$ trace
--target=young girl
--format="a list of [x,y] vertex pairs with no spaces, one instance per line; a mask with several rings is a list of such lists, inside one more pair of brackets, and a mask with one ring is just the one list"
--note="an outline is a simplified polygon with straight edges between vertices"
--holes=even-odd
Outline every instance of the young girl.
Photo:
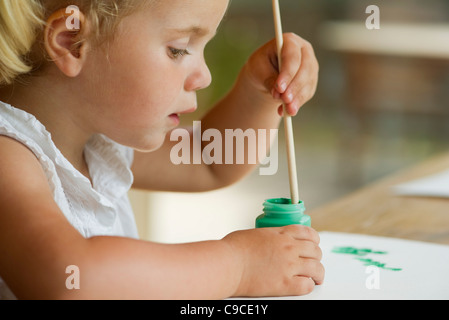
[[[254,169],[254,165],[191,165],[177,166],[171,163],[169,155],[174,143],[165,140],[168,133],[179,125],[179,116],[197,109],[196,92],[210,84],[211,76],[203,58],[204,47],[213,37],[228,6],[228,0],[71,0],[1,0],[0,5],[0,193],[0,293],[2,298],[37,299],[213,299],[234,296],[276,296],[306,294],[323,281],[324,273],[318,235],[312,228],[297,226],[237,231],[220,240],[176,245],[158,244],[139,240],[127,195],[130,188],[171,191],[204,191],[220,188],[236,182]],[[202,120],[202,129],[277,128],[280,122],[279,105],[286,102],[288,114],[295,115],[300,107],[313,96],[317,82],[318,66],[311,45],[294,34],[286,34],[282,70],[278,73],[275,41],[270,42],[255,52],[243,68],[232,90]]]

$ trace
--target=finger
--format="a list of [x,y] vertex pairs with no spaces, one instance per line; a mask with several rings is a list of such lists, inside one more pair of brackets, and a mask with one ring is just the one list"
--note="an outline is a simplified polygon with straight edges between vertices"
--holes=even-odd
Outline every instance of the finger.
[[273,98],[273,99],[281,101],[281,95],[273,86],[271,90],[271,94]]
[[301,276],[308,277],[312,279],[316,284],[322,284],[324,281],[325,271],[324,267],[318,260],[314,259],[304,258],[300,258],[300,264],[297,271],[296,275]]
[[297,240],[306,240],[311,241],[317,244],[321,243],[320,242],[320,238],[319,235],[317,231],[310,227],[305,226],[295,224],[297,225],[291,225],[283,227],[281,229],[280,233],[283,234],[287,234],[291,236],[293,238]]
[[314,259],[318,261],[322,260],[322,251],[318,244],[315,243],[315,242],[303,240],[304,241],[298,241],[297,245],[298,255],[301,258]]
[[311,85],[307,85],[299,91],[291,103],[287,103],[285,104],[287,109],[287,114],[291,116],[296,116],[301,107],[313,97],[315,93],[316,89],[316,87],[312,87]]
[[281,96],[282,101],[289,107],[289,113],[296,114],[300,107],[304,105],[308,101],[312,98],[316,91],[318,82],[318,73],[319,67],[315,57],[311,55],[310,57],[308,53],[304,55],[304,59],[302,68],[298,72],[290,83],[287,89]]
[[278,107],[278,112],[279,116],[283,117],[284,115],[284,105],[282,105]]
[[[319,64],[314,52],[313,48],[308,42],[301,47],[301,58],[302,60],[297,68],[290,71],[290,81],[288,82],[288,86],[284,92],[286,97],[297,90],[302,87],[306,84],[310,82],[314,82],[318,79]],[[294,67],[296,63],[292,63],[292,67]],[[281,73],[278,77],[282,77]]]
[[[296,116],[299,110],[301,105],[295,100],[293,103],[289,104],[285,104],[285,107],[287,111],[287,115],[292,116],[292,117]],[[282,105],[278,108],[278,112],[279,116],[283,117],[284,115],[284,105]]]
[[295,296],[299,296],[306,295],[310,293],[314,290],[315,287],[315,283],[311,278],[302,276],[294,276],[291,280],[288,285],[287,291],[287,295]]
[[278,106],[278,115],[282,117],[283,117],[283,107],[282,104],[279,108]]
[[301,66],[302,62],[302,50],[298,50],[302,45],[299,37],[293,34],[289,33],[284,35],[284,44],[283,49],[281,55],[282,64],[279,76],[276,82],[276,87],[280,94],[286,93],[285,92],[296,75]]
[[316,88],[318,81],[318,70],[314,65],[309,64],[298,71],[294,78],[290,83],[286,91],[282,95],[281,93],[281,98],[283,102],[289,104],[293,102],[297,98],[298,94],[305,93],[306,87],[310,91]]

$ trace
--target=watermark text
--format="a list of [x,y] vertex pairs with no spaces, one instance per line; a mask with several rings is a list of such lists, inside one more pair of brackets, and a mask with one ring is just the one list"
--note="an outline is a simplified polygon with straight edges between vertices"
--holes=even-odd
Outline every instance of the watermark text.
[[193,132],[183,128],[179,128],[172,131],[170,135],[170,141],[175,142],[179,142],[171,149],[170,156],[171,162],[176,165],[185,164],[204,164],[208,165],[217,164],[261,164],[259,171],[260,175],[273,175],[277,173],[278,169],[278,129],[260,129],[256,130],[252,129],[248,129],[244,131],[241,129],[228,129],[224,130],[224,135],[219,129],[209,129],[202,131],[200,120],[193,123]]

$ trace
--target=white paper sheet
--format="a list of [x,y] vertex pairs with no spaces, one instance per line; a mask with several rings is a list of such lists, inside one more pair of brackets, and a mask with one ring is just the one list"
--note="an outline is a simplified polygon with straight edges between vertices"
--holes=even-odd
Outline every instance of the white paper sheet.
[[400,195],[421,196],[440,197],[449,198],[449,170],[444,172],[437,174],[413,181],[401,184],[393,187],[394,192]]
[[[346,299],[367,300],[393,299],[397,300],[408,299],[416,300],[427,299],[449,299],[449,246],[398,239],[339,233],[323,232],[321,236],[321,247],[323,251],[323,263],[326,269],[326,276],[324,284],[316,287],[311,294],[300,297],[284,297],[275,299],[294,299],[311,300],[315,299],[328,300],[342,300]],[[377,253],[367,253],[361,256],[332,252],[339,247],[348,247],[360,249],[370,249]],[[367,261],[378,265],[366,265]]]

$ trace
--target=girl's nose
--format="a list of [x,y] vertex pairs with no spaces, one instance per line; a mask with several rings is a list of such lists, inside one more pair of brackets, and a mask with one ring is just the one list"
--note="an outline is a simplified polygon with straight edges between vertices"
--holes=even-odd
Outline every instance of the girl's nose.
[[185,91],[197,91],[206,88],[211,84],[212,80],[211,73],[204,59],[202,59],[198,64],[192,71],[192,72],[187,79],[185,85]]

